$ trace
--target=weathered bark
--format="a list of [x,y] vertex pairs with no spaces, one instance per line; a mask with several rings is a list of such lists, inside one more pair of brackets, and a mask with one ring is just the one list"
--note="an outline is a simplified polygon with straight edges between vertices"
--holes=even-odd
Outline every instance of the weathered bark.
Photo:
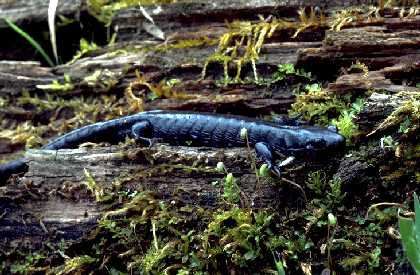
[[[340,31],[327,31],[322,48],[300,49],[297,64],[302,67],[315,69],[320,67],[329,69],[321,72],[325,77],[332,77],[341,67],[348,68],[357,60],[367,65],[369,69],[374,71],[400,64],[412,64],[420,59],[420,33],[418,30],[402,29],[396,29],[394,25],[388,26],[389,22],[396,22],[384,19],[383,26],[345,29]],[[419,22],[420,18],[418,15],[415,19],[397,19],[403,22]]]
[[[302,200],[302,192],[295,186],[286,181],[274,184],[264,180],[258,186],[254,171],[249,166],[247,149],[220,149],[159,146],[150,149],[115,146],[101,148],[28,152],[29,173],[0,189],[0,250],[15,247],[35,248],[47,240],[57,242],[62,238],[77,239],[94,225],[105,210],[83,183],[87,181],[84,168],[92,175],[98,189],[110,190],[120,183],[126,188],[156,191],[164,201],[176,197],[188,202],[211,208],[219,206],[223,200],[221,184],[213,185],[214,181],[222,181],[223,175],[212,170],[218,161],[223,161],[229,172],[234,172],[242,191],[242,204],[246,206],[282,208],[298,206],[297,200]],[[215,39],[228,30],[224,22],[236,19],[257,20],[257,15],[281,14],[297,21],[297,6],[345,6],[362,2],[354,0],[332,1],[285,1],[283,6],[276,1],[219,1],[218,5],[208,2],[164,6],[158,14],[153,13],[153,8],[146,8],[169,39],[165,42],[159,41],[145,32],[142,26],[144,19],[138,9],[122,10],[116,14],[112,25],[119,28],[118,40],[116,44],[92,52],[77,61],[52,68],[46,68],[35,62],[0,62],[0,96],[13,100],[24,91],[41,96],[52,94],[58,97],[96,96],[108,93],[121,97],[125,88],[136,79],[136,69],[154,84],[166,79],[177,78],[183,83],[178,87],[188,98],[161,98],[146,102],[145,109],[178,109],[241,114],[255,116],[286,112],[295,99],[290,84],[270,87],[253,84],[241,84],[217,87],[214,80],[221,76],[221,64],[215,69],[210,68],[207,79],[198,82],[205,61],[214,51],[216,45],[162,50],[165,43],[197,37],[197,32]],[[280,63],[292,63],[311,71],[318,76],[334,79],[341,67],[348,67],[358,60],[366,64],[370,70],[366,77],[361,74],[345,74],[327,88],[333,93],[364,92],[369,89],[381,89],[393,92],[404,90],[415,90],[414,85],[419,82],[420,33],[418,27],[420,16],[404,19],[386,18],[372,26],[360,28],[370,23],[357,23],[354,29],[345,29],[339,32],[328,31],[324,40],[324,29],[306,31],[297,39],[291,39],[294,30],[283,30],[267,41],[261,51],[257,66],[262,72],[272,72]],[[322,168],[332,174],[340,164],[337,175],[346,187],[356,183],[363,184],[378,176],[366,159],[354,159],[347,157],[340,162],[336,159],[317,160],[311,159],[299,160],[290,170],[286,169],[284,176],[304,188],[307,172]],[[31,22],[46,31],[47,5],[46,1],[15,1],[0,4],[0,18],[6,16],[21,25]],[[399,99],[389,96],[373,94],[356,121],[362,133],[368,133],[400,104]],[[10,103],[0,109],[0,115],[14,121],[33,120],[37,110]],[[63,84],[65,75],[70,77],[74,89],[67,92],[45,91],[38,86],[58,81]],[[77,15],[78,11],[85,12],[85,1],[65,1],[59,8],[59,14]],[[0,153],[8,153],[14,150],[6,140],[0,140]],[[96,83],[89,83],[86,78],[98,71],[102,74]],[[11,30],[0,20],[0,32]],[[113,83],[109,88],[104,82]],[[381,154],[371,156],[381,158]]]
[[[379,138],[391,134],[396,138],[401,138],[402,133],[398,133],[398,128],[392,127],[387,127],[379,128],[382,122],[386,120],[396,109],[402,107],[409,101],[413,101],[420,96],[420,91],[407,91],[394,94],[386,94],[374,93],[367,99],[362,110],[353,121],[358,125],[359,137],[359,145],[363,141],[374,141],[377,145],[363,146],[352,153],[342,158],[337,172],[335,176],[341,179],[343,186],[350,192],[365,192],[367,185],[374,189],[379,188],[390,188],[385,185],[395,183],[388,177],[392,177],[391,171],[399,171],[399,173],[407,174],[416,172],[420,163],[420,153],[411,150],[416,150],[416,137],[403,137],[399,141],[400,149],[393,148],[389,145],[383,143]],[[403,186],[398,188],[410,190],[410,182],[406,182]],[[399,128],[399,122],[395,125]],[[408,154],[403,153],[406,149]]]
[[[363,93],[369,90],[377,90],[395,93],[402,91],[415,91],[420,92],[420,89],[414,86],[420,79],[420,62],[415,58],[419,58],[420,56],[410,56],[410,59],[401,59],[399,64],[390,67],[386,67],[380,70],[363,73],[358,73],[346,74],[338,77],[336,81],[328,85],[328,91],[333,93],[340,94],[351,93],[355,94],[359,93]],[[398,82],[402,82],[404,81],[409,82],[412,86],[397,84]]]
[[0,61],[0,96],[12,95],[16,95],[20,94],[24,90],[31,91],[36,89],[36,85],[42,85],[51,84],[53,80],[60,80],[57,76],[52,73],[50,68],[42,67],[40,66],[39,62],[29,61]]
[[[370,4],[368,0],[363,1],[357,0],[337,0],[333,1],[313,0],[309,1],[301,0],[289,0],[280,2],[275,0],[253,1],[232,0],[230,1],[218,1],[214,4],[207,1],[195,1],[195,3],[185,4],[182,3],[166,5],[171,8],[165,8],[158,14],[164,16],[168,16],[172,14],[178,15],[183,13],[187,17],[186,12],[201,14],[206,13],[208,14],[212,12],[216,13],[225,10],[231,10],[235,11],[243,9],[250,13],[250,7],[254,8],[256,14],[263,11],[268,12],[273,12],[273,7],[280,9],[292,11],[301,6],[321,6],[336,7],[361,4]],[[0,9],[2,17],[6,17],[18,23],[25,21],[40,22],[46,22],[47,18],[48,0],[32,0],[28,1],[22,0],[5,0],[0,3]],[[58,14],[75,14],[81,11],[80,9],[86,7],[86,0],[62,0],[58,6]],[[6,24],[0,20],[0,29],[6,27]]]
[[365,103],[362,111],[356,117],[355,121],[358,126],[360,131],[364,134],[369,134],[373,132],[385,118],[386,118],[395,110],[400,107],[408,101],[413,99],[413,95],[417,95],[418,99],[420,96],[420,92],[417,88],[417,91],[396,93],[392,95],[389,94],[373,93]]
[[[258,182],[248,160],[249,156],[246,148],[219,149],[209,148],[175,147],[157,145],[150,148],[143,148],[115,146],[89,149],[85,148],[53,151],[45,150],[32,150],[27,153],[29,171],[19,181],[0,188],[0,201],[3,210],[0,222],[0,248],[7,249],[18,246],[39,247],[45,239],[57,243],[61,238],[76,239],[97,223],[99,216],[104,213],[106,204],[96,200],[94,192],[88,191],[86,186],[87,178],[84,169],[91,175],[95,182],[95,191],[103,191],[105,196],[121,185],[122,190],[152,190],[163,200],[171,201],[175,198],[206,208],[213,208],[224,204],[223,193],[223,174],[215,171],[215,167],[218,161],[223,161],[228,171],[233,173],[241,190],[241,203],[244,207],[263,208],[269,207],[278,209],[299,207],[304,201],[304,195],[301,190],[288,181],[292,180],[299,184],[304,184],[305,177],[302,171],[326,165],[324,161],[316,160],[301,167],[297,170],[286,168],[284,176],[287,180],[260,178]],[[303,163],[298,161],[297,167]],[[255,158],[254,152],[250,155]]]

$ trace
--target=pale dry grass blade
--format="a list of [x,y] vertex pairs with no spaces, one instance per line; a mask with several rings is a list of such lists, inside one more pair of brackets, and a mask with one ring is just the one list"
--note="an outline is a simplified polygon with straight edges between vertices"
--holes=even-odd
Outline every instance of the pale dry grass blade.
[[54,56],[55,58],[56,64],[58,64],[58,58],[57,43],[56,39],[55,22],[55,18],[58,4],[58,0],[51,0],[49,1],[48,14],[48,23],[50,35],[50,39]]

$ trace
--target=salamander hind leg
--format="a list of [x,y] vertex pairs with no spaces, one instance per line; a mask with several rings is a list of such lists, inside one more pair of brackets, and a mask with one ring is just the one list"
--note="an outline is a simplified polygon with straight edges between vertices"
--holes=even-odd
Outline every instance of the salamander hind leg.
[[255,148],[257,156],[267,163],[268,166],[270,170],[274,172],[277,176],[280,176],[281,174],[280,168],[276,165],[273,159],[273,156],[272,151],[270,147],[267,143],[263,142],[259,142],[255,144]]
[[149,138],[145,137],[151,132],[151,126],[150,122],[146,121],[142,121],[134,124],[131,129],[131,134],[135,141],[140,144],[150,147],[153,145],[153,140]]

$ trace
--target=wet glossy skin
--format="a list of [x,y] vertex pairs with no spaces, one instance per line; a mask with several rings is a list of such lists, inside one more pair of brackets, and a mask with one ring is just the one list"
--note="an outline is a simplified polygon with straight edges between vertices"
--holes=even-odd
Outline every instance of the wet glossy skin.
[[[167,143],[178,145],[220,147],[236,147],[245,146],[245,141],[240,136],[241,129],[246,127],[248,134],[248,139],[251,146],[258,144],[263,146],[267,151],[281,153],[285,155],[294,155],[298,153],[332,152],[346,145],[344,137],[335,132],[325,128],[309,126],[286,126],[245,117],[202,113],[170,111],[157,111],[145,112],[108,121],[88,125],[68,133],[56,139],[41,148],[46,149],[53,149],[74,148],[85,142],[109,142],[113,143],[122,141],[128,136],[135,137],[137,141],[152,139],[157,139]],[[11,174],[20,173],[27,171],[27,166],[24,158],[0,166],[0,182],[4,182]],[[267,161],[271,162],[271,156]]]

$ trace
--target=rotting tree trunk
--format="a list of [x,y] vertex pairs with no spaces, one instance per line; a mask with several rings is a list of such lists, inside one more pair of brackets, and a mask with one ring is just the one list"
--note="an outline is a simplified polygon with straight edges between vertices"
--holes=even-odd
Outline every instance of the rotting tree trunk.
[[[322,71],[323,77],[330,78],[341,68],[348,68],[357,61],[363,63],[372,71],[379,71],[385,68],[403,64],[408,67],[415,65],[418,71],[418,60],[420,60],[420,32],[418,29],[420,26],[420,15],[414,18],[404,19],[399,19],[409,25],[412,23],[416,25],[417,29],[395,29],[393,25],[394,20],[385,19],[382,26],[345,29],[340,31],[327,31],[322,47],[318,48],[306,49],[299,50],[297,65],[306,68],[314,70],[317,68],[329,68]],[[391,81],[395,79],[390,78]]]
[[[353,154],[346,155],[342,158],[335,176],[340,179],[345,189],[355,193],[359,192],[364,193],[369,186],[374,189],[383,187],[389,179],[382,179],[383,175],[388,175],[393,173],[381,173],[381,170],[399,170],[404,173],[408,173],[413,170],[417,172],[420,161],[420,155],[415,144],[413,153],[409,147],[416,141],[414,136],[414,141],[402,136],[400,142],[402,146],[400,150],[391,149],[389,144],[385,144],[380,138],[396,132],[395,125],[390,124],[382,128],[380,126],[393,112],[420,97],[420,91],[403,91],[395,94],[389,94],[373,93],[366,101],[362,110],[354,120],[358,127],[359,135],[364,141],[377,141],[377,146],[371,146],[364,151],[363,147]],[[402,193],[406,188],[409,193],[410,182],[406,182],[404,186],[398,186]],[[408,149],[410,156],[404,156],[404,149]],[[400,124],[396,122],[396,127]]]
[[[395,65],[375,71],[369,71],[365,73],[355,73],[345,74],[337,78],[336,82],[328,84],[328,91],[333,93],[340,94],[351,93],[356,94],[365,92],[369,90],[374,91],[387,91],[393,93],[397,93],[401,91],[420,91],[420,88],[413,86],[418,83],[420,79],[420,64],[419,60],[420,56],[409,56],[409,58],[399,60],[399,62]],[[411,86],[405,85],[400,82],[407,82],[411,84]]]
[[[105,210],[82,183],[87,181],[84,169],[90,173],[99,188],[109,189],[124,182],[125,188],[154,190],[164,199],[169,201],[175,197],[207,207],[217,207],[223,200],[221,184],[213,185],[213,181],[222,180],[223,175],[212,170],[218,161],[223,161],[229,172],[234,172],[242,191],[242,202],[244,206],[281,208],[298,206],[297,200],[302,200],[302,192],[288,182],[256,184],[255,173],[250,168],[246,149],[222,149],[171,147],[161,145],[148,149],[124,148],[117,146],[100,148],[51,151],[31,151],[27,155],[30,160],[28,173],[14,183],[0,188],[0,248],[4,250],[14,247],[37,247],[47,240],[57,242],[62,238],[75,240],[90,229]],[[267,114],[271,112],[286,113],[295,98],[289,86],[271,89],[253,84],[240,84],[227,87],[217,87],[212,76],[197,82],[206,57],[214,53],[215,45],[162,51],[142,50],[163,43],[155,40],[141,28],[143,16],[135,9],[118,12],[113,24],[119,27],[118,41],[115,45],[100,49],[73,63],[50,68],[41,67],[37,62],[0,61],[0,96],[13,98],[25,91],[42,96],[49,93],[62,98],[110,94],[121,96],[123,90],[136,79],[135,70],[140,71],[154,83],[173,78],[181,79],[181,88],[191,99],[161,98],[146,102],[145,109],[178,109],[243,114],[255,116]],[[374,27],[360,27],[339,32],[328,31],[324,40],[324,30],[303,32],[303,38],[292,39],[293,30],[284,31],[267,42],[262,49],[257,67],[269,71],[281,63],[293,63],[320,76],[332,77],[340,68],[349,66],[358,60],[365,63],[370,69],[366,77],[359,73],[344,74],[328,87],[330,92],[339,93],[364,91],[368,89],[382,89],[392,92],[417,89],[412,85],[418,82],[419,62],[419,17],[402,19],[388,18]],[[235,19],[257,20],[256,14],[267,16],[275,12],[296,19],[296,8],[301,5],[311,6],[322,5],[327,2],[330,7],[358,4],[362,1],[285,1],[284,6],[278,5],[278,1],[254,1],[253,5],[244,5],[242,1],[221,1],[215,6],[204,0],[205,4],[193,3],[186,13],[181,3],[178,8],[164,9],[153,18],[169,38],[175,40],[194,38],[199,31],[214,39],[229,30],[223,21]],[[369,131],[402,102],[387,97],[386,102],[373,97],[356,122],[365,133]],[[356,184],[361,177],[368,179],[372,172],[368,162],[344,158],[340,164],[339,176],[345,185]],[[333,173],[340,161],[332,159],[330,163],[299,160],[284,176],[304,187],[308,171],[328,167]],[[27,20],[43,24],[45,29],[47,0],[40,9],[37,1],[24,3],[37,7],[38,14],[20,13],[21,1],[0,10],[0,17],[7,16],[18,23]],[[13,103],[0,109],[0,114],[10,120],[20,122],[48,115]],[[38,87],[55,81],[64,82],[64,75],[70,76],[75,88],[65,93],[46,91]],[[96,71],[100,71],[104,80],[116,82],[110,89],[99,82],[91,84],[85,79]],[[10,148],[7,140],[0,139],[0,152],[7,153]],[[73,6],[68,13],[75,15],[78,8]],[[190,24],[200,17],[209,19]],[[1,20],[0,31],[7,29]],[[129,46],[136,50],[124,52]],[[220,76],[220,67],[215,75]]]
[[[284,170],[283,180],[277,179],[272,180],[262,179],[258,182],[249,162],[249,155],[246,148],[217,149],[213,148],[178,147],[158,144],[150,148],[145,148],[128,145],[117,145],[106,147],[55,150],[30,150],[27,154],[29,170],[23,177],[0,189],[0,202],[2,210],[0,248],[5,249],[21,246],[36,248],[46,240],[57,242],[62,238],[69,239],[77,239],[97,224],[99,218],[106,210],[103,203],[95,200],[95,190],[106,196],[107,192],[120,190],[150,190],[159,194],[160,199],[170,201],[175,198],[187,203],[193,203],[206,208],[215,208],[223,204],[223,174],[215,171],[216,164],[220,161],[224,162],[226,169],[234,174],[241,189],[241,204],[246,207],[284,209],[296,209],[305,203],[304,194],[291,181],[309,191],[305,186],[306,176],[309,171],[315,171],[322,168],[334,173],[339,166],[336,176],[341,179],[345,189],[365,190],[361,187],[370,184],[378,172],[369,163],[390,154],[379,148],[374,152],[369,153],[369,159],[348,155],[340,161],[336,158],[309,159],[298,159],[296,163]],[[394,110],[406,101],[405,97],[373,94],[358,119],[364,133],[371,131]],[[92,177],[96,185],[93,191],[87,189],[88,174]],[[250,155],[255,158],[253,151]]]
[[[95,199],[95,191],[104,191],[104,196],[120,187],[120,191],[139,190],[152,190],[163,200],[171,201],[175,199],[207,208],[214,208],[224,204],[223,193],[223,174],[215,171],[215,167],[218,161],[223,161],[228,171],[234,174],[240,187],[241,204],[245,207],[282,209],[286,207],[295,209],[304,202],[304,196],[301,190],[286,181],[260,178],[259,183],[247,160],[249,156],[255,157],[254,153],[249,154],[246,148],[219,149],[209,148],[175,147],[163,145],[156,145],[151,148],[144,148],[115,146],[98,148],[65,149],[56,151],[42,150],[32,150],[27,153],[29,171],[18,181],[0,189],[0,201],[3,216],[0,220],[0,248],[4,250],[20,246],[31,248],[39,247],[45,239],[56,243],[62,238],[76,240],[96,224],[106,204]],[[303,183],[301,168],[296,171],[286,169],[284,176]],[[95,190],[87,190],[86,183],[88,179],[85,170],[95,180]],[[310,165],[324,165],[319,162]]]

